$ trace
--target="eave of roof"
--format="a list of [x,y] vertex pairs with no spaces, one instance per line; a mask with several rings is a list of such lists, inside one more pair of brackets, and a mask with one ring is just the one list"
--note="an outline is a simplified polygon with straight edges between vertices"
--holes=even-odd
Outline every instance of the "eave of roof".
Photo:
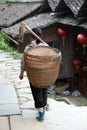
[[[46,14],[41,14],[30,18],[26,20],[24,20],[24,23],[30,27],[31,29],[35,27],[39,27],[44,28],[53,24],[58,23],[66,25],[74,26],[75,28],[75,26],[82,27],[86,29],[87,29],[87,21],[84,26],[84,24],[82,24],[78,25],[78,23],[76,19],[68,16],[64,18],[57,18],[53,16],[49,13],[44,13]],[[8,28],[3,29],[3,31],[4,31],[8,34],[9,34],[13,37],[18,36],[19,32],[19,24],[17,24],[13,26]],[[25,31],[27,31],[26,29]]]
[[18,21],[32,13],[36,10],[43,5],[43,2],[33,3],[35,2],[29,3],[24,2],[26,3],[22,2],[24,3],[12,3],[8,2],[10,3],[0,3],[0,27],[8,27],[12,25]]
[[[35,27],[39,27],[43,28],[52,24],[56,22],[57,21],[59,20],[56,18],[55,19],[49,14],[51,13],[44,13],[46,14],[42,13],[44,14],[37,15],[33,17],[29,18],[26,20],[24,20],[24,23],[28,25],[31,29]],[[19,32],[19,24],[17,24],[11,27],[2,29],[3,30],[8,34],[12,35],[14,38],[15,34],[17,36]]]

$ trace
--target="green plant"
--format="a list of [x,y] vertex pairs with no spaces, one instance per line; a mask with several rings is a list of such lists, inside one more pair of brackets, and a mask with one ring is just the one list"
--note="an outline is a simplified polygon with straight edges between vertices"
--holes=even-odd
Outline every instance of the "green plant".
[[60,101],[64,101],[64,98],[60,96],[56,95],[54,95],[48,94],[48,98],[55,99],[53,100]]
[[85,101],[84,104],[84,106],[87,106],[87,101]]
[[47,104],[46,107],[46,111],[49,111],[49,104]]
[[7,52],[11,52],[9,53],[15,58],[21,58],[22,56],[22,54],[17,52],[15,49],[9,46],[10,45],[10,41],[0,30],[0,49]]
[[7,36],[6,38],[0,30],[0,49],[4,50],[8,50],[8,52],[10,48],[8,48],[9,44],[9,39],[8,41]]
[[59,101],[63,101],[67,103],[68,104],[70,103],[63,97],[58,95],[54,95],[48,94],[48,98],[55,99],[53,100]]

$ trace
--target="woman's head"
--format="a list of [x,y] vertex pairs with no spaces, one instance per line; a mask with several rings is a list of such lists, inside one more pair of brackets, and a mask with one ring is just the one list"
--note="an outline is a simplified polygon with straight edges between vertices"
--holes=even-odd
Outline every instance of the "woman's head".
[[[37,27],[35,28],[33,28],[32,31],[37,35],[41,37],[42,36],[42,32],[41,28]],[[32,35],[33,38],[36,39],[36,43],[39,44],[40,42],[36,37]]]
[[41,36],[42,36],[42,32],[41,28],[37,27],[35,28],[32,29],[32,30],[36,35]]

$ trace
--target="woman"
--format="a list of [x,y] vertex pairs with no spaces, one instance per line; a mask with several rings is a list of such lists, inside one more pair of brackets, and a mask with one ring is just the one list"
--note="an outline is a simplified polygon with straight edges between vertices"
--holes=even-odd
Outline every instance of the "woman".
[[[45,88],[38,88],[34,87],[30,82],[30,86],[34,100],[35,104],[35,108],[38,110],[39,116],[36,117],[37,120],[42,121],[44,120],[45,107],[47,104],[47,89]],[[30,44],[26,46],[26,47],[24,51],[24,52],[28,50],[32,47],[39,46],[48,46],[48,44],[44,43],[42,43],[37,39],[33,36],[32,35],[32,40]],[[22,80],[24,76],[24,71],[26,71],[26,68],[24,60],[24,55],[21,61],[21,70],[19,76],[20,79]],[[42,36],[42,30],[39,28],[35,28],[31,30],[40,37]]]

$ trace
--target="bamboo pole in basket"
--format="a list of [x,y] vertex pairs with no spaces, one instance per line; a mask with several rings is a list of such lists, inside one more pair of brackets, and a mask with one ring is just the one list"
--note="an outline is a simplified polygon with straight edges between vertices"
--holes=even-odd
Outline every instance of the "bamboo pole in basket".
[[25,28],[35,37],[43,43],[47,43],[41,39],[37,34],[32,31],[28,25],[24,24]]

